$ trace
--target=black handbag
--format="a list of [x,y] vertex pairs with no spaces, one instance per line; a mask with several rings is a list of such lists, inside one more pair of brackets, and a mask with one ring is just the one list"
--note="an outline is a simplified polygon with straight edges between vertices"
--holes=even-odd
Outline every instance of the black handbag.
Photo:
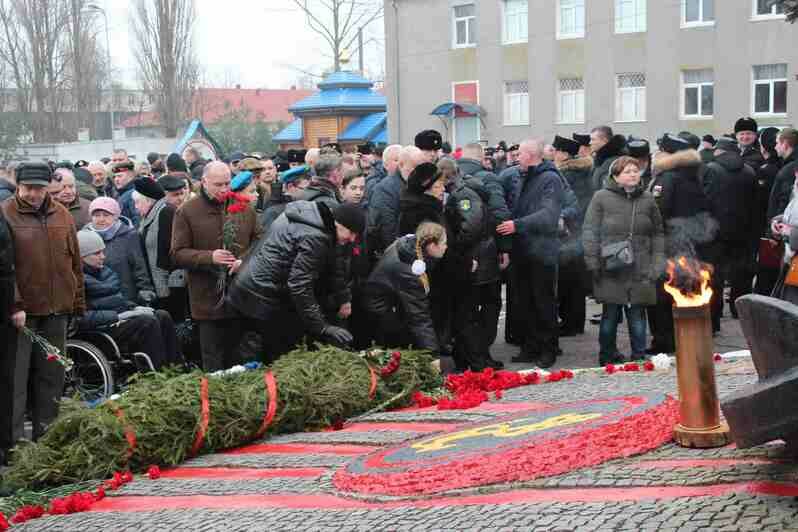
[[626,240],[602,246],[601,253],[604,271],[613,272],[625,269],[633,265],[635,260],[632,244],[633,235],[636,213],[637,199],[633,204],[632,219],[629,234]]

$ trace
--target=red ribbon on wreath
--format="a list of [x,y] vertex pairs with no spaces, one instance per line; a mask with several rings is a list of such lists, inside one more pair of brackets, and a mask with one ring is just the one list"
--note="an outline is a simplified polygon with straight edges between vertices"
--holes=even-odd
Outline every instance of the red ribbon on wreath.
[[135,433],[130,425],[126,423],[124,413],[121,408],[109,400],[108,405],[112,409],[114,414],[123,426],[125,433],[125,437],[128,443],[127,457],[128,461],[132,456],[137,445]]
[[377,389],[378,381],[376,371],[370,364],[369,366],[370,376],[370,380],[369,399],[372,400],[375,398]]
[[272,372],[270,371],[264,373],[264,381],[268,394],[268,403],[264,419],[260,428],[255,436],[256,439],[262,437],[273,421],[276,414],[277,406],[277,384]]
[[195,440],[189,453],[190,457],[196,455],[201,448],[205,437],[209,422],[210,409],[208,393],[208,379],[203,377],[200,382],[201,415],[200,422]]

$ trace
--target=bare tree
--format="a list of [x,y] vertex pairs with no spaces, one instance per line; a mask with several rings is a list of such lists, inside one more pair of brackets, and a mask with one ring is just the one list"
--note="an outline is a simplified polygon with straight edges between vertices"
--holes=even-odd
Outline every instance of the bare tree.
[[333,62],[334,71],[340,71],[342,63],[349,61],[349,55],[358,38],[359,31],[383,16],[383,2],[379,0],[293,0],[296,5],[305,13],[308,25],[314,32],[320,35],[328,46]]
[[140,80],[145,89],[155,95],[158,112],[166,132],[167,136],[175,136],[179,125],[186,117],[190,111],[193,92],[197,85],[199,70],[194,49],[193,30],[196,18],[196,13],[193,0],[135,0],[131,16],[131,30],[134,36],[134,52],[138,67]]

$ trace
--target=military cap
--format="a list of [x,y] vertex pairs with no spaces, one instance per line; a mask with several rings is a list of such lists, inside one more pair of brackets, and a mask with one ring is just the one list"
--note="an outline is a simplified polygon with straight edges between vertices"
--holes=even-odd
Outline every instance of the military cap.
[[435,130],[424,130],[416,135],[414,141],[415,146],[422,150],[437,150],[442,147],[443,141],[440,133]]

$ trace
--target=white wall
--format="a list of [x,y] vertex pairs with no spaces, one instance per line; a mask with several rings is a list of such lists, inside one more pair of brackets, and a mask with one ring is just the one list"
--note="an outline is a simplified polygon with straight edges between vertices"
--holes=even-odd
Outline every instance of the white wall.
[[171,153],[177,143],[178,139],[174,138],[129,138],[113,141],[107,140],[58,144],[32,144],[21,146],[17,151],[17,160],[24,161],[36,161],[51,160],[56,161],[67,160],[74,161],[82,159],[90,161],[99,159],[103,157],[110,157],[114,147],[126,149],[131,157],[135,156],[135,160],[145,160],[148,152]]

